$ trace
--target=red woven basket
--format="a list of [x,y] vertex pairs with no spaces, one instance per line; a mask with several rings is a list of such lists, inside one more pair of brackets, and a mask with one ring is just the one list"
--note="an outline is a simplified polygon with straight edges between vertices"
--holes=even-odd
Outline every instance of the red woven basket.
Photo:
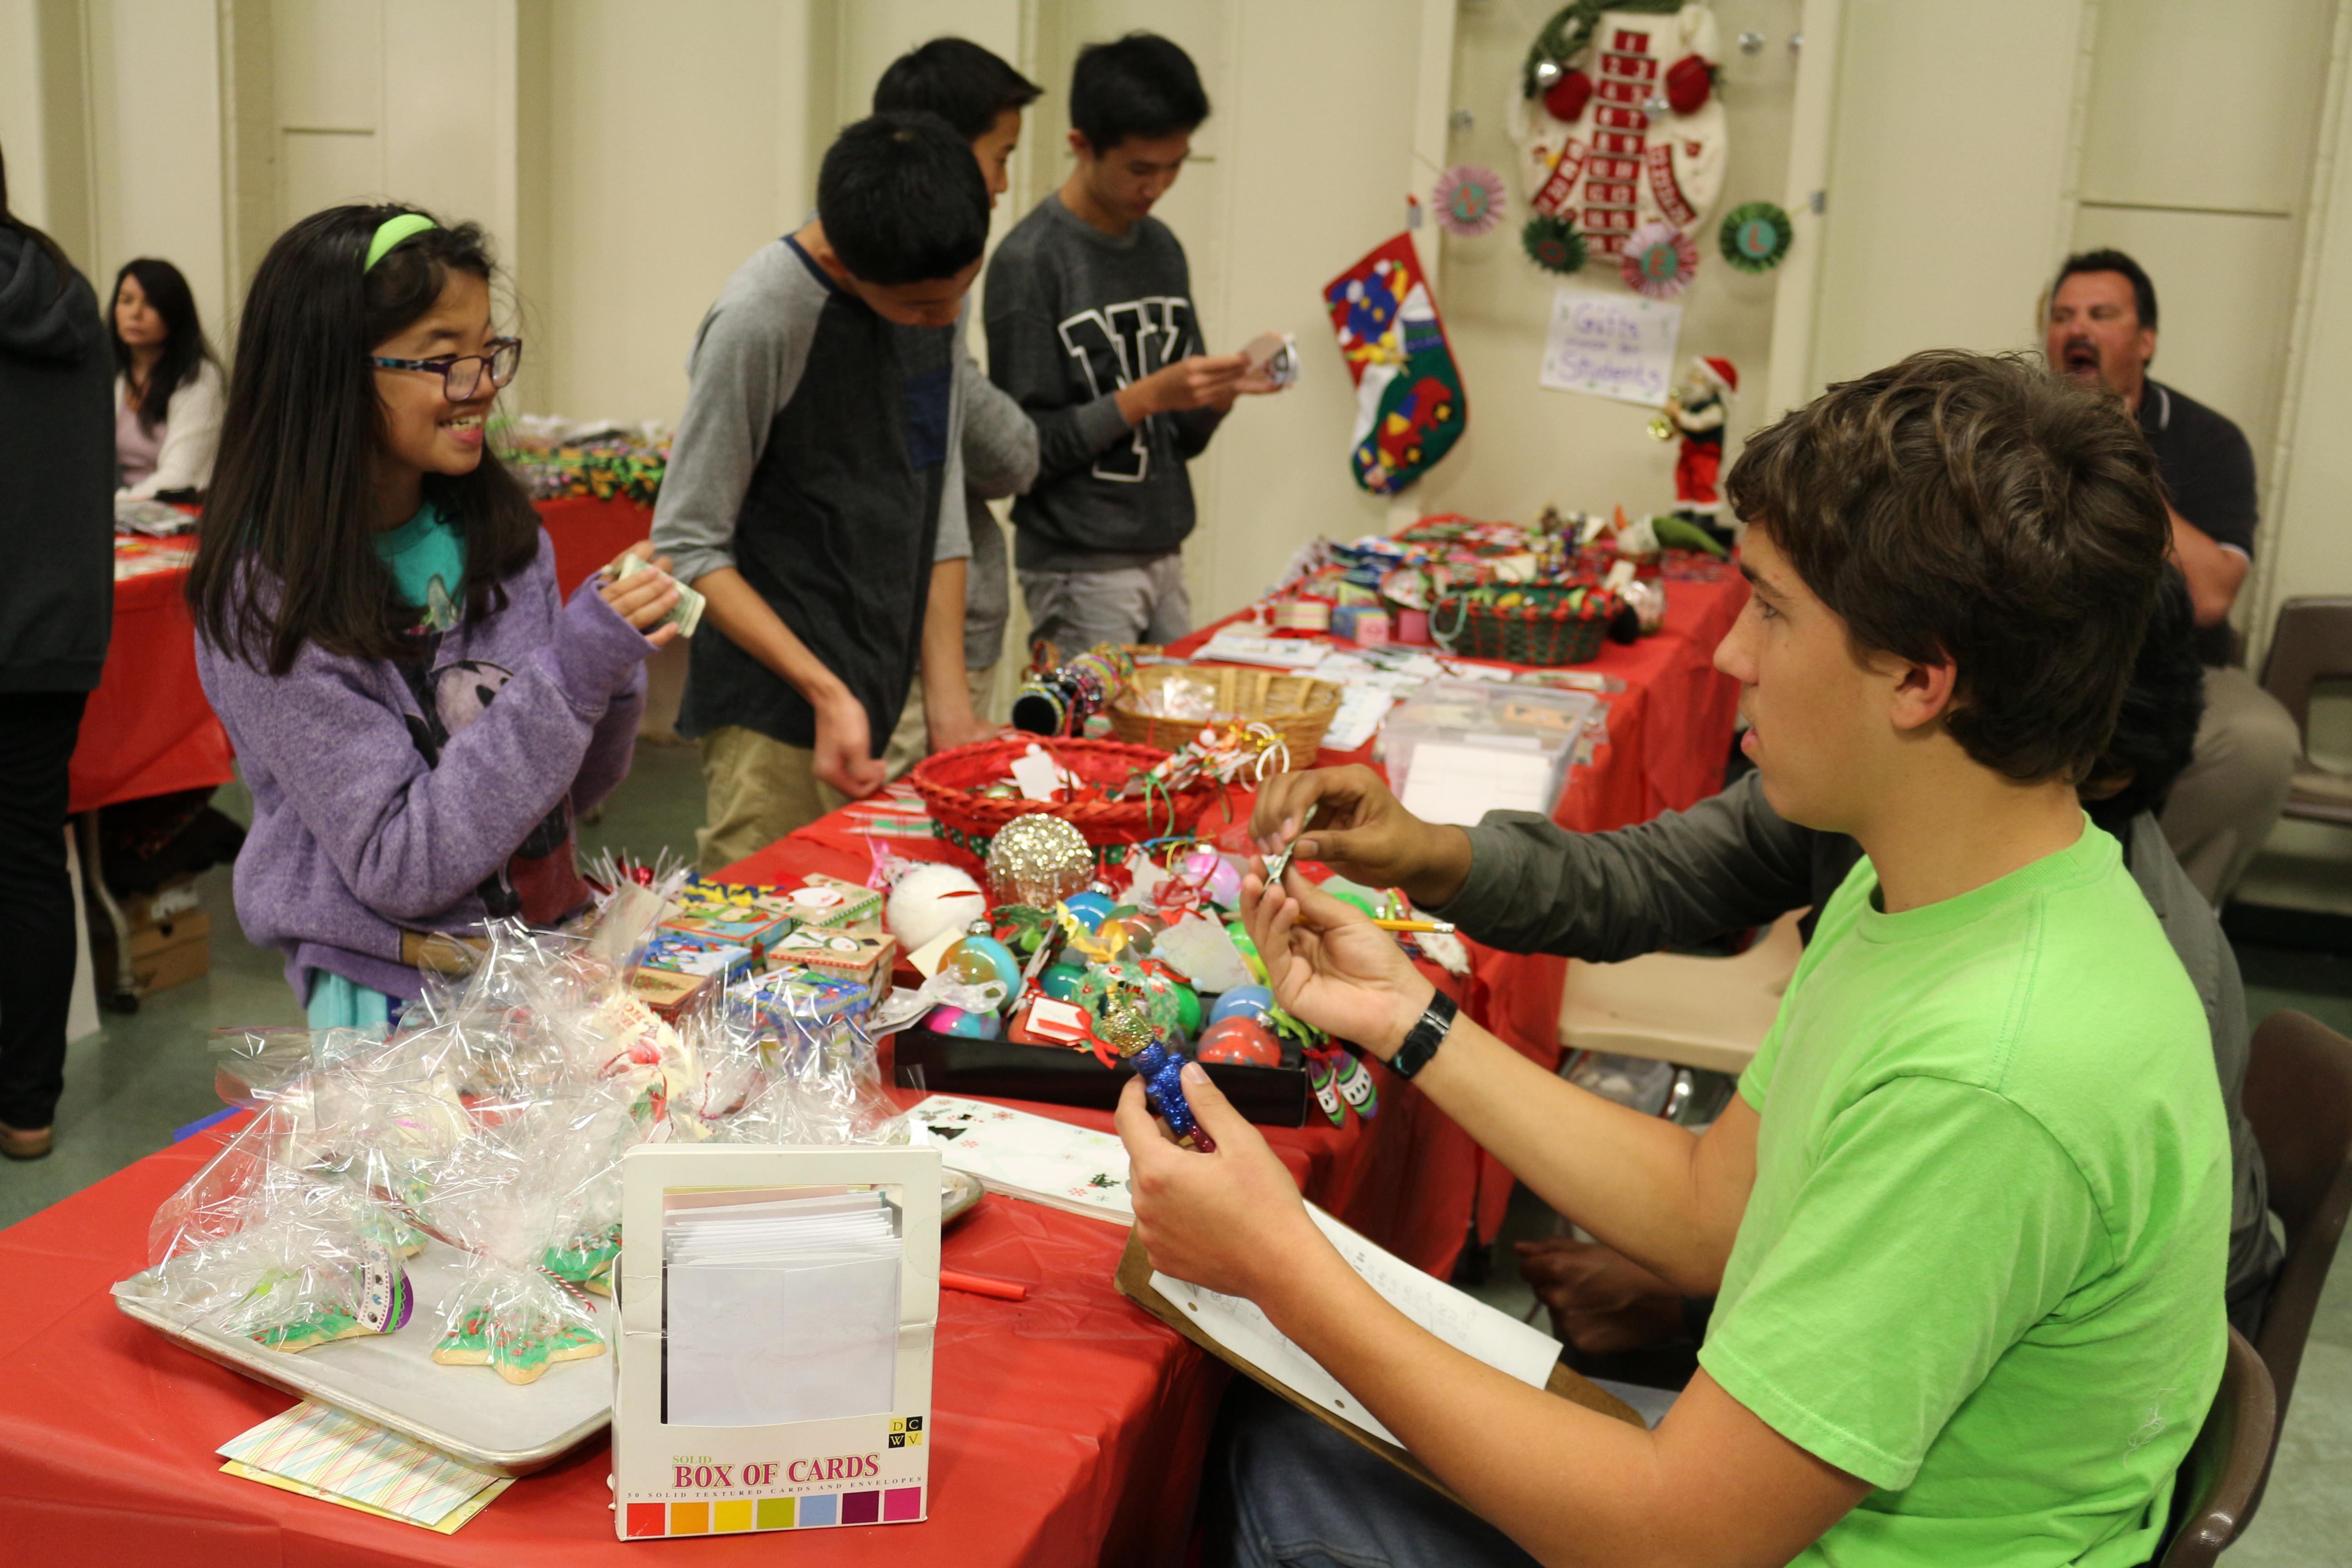
[[982,795],[979,790],[1009,778],[1011,763],[1034,743],[1043,746],[1065,770],[1090,784],[1119,784],[1166,759],[1170,753],[1158,748],[1110,741],[1045,737],[1025,733],[954,748],[925,759],[907,775],[950,840],[972,848],[970,841],[989,839],[1015,816],[1043,812],[1060,816],[1076,826],[1088,843],[1100,847],[1131,844],[1157,837],[1188,831],[1217,794],[1213,784],[1180,793],[1172,797],[1157,788],[1144,799],[1110,801],[1097,799],[1051,803]]

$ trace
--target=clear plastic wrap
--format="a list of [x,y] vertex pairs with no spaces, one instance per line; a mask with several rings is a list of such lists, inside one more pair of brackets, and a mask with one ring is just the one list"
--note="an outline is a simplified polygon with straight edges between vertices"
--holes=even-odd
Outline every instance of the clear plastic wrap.
[[576,1287],[548,1271],[547,1258],[572,1242],[584,1215],[568,1212],[562,1173],[567,1163],[583,1185],[600,1159],[616,1160],[622,1146],[581,1148],[620,1124],[635,1124],[627,1108],[634,1096],[620,1086],[608,1086],[578,1098],[534,1107],[463,1141],[423,1176],[411,1211],[423,1229],[467,1254],[462,1277],[445,1300],[434,1361],[451,1365],[488,1365],[512,1384],[533,1383],[556,1362],[602,1354],[606,1347],[593,1309]]
[[756,1047],[757,1072],[747,1076],[739,1107],[709,1122],[710,1135],[719,1142],[788,1144],[900,1143],[908,1137],[899,1110],[882,1089],[877,1041],[865,1024],[864,1011],[843,1006],[834,989],[785,972],[772,972],[728,992],[726,1026],[731,1051]]
[[711,995],[672,1027],[631,992],[613,955],[641,941],[667,895],[635,882],[612,893],[583,932],[537,933],[513,922],[492,922],[467,942],[471,969],[429,975],[401,1031],[216,1030],[210,1043],[225,1100],[258,1112],[154,1217],[148,1271],[117,1286],[185,1324],[291,1350],[401,1327],[412,1310],[403,1258],[436,1241],[464,1257],[454,1288],[442,1292],[434,1361],[490,1366],[510,1384],[533,1383],[554,1363],[604,1352],[593,1293],[606,1292],[620,1241],[620,1156],[637,1142],[683,1141],[831,1144],[905,1142],[904,1121],[883,1090],[861,985],[782,971]]
[[282,1102],[270,1107],[159,1209],[150,1235],[151,1269],[116,1288],[144,1298],[186,1326],[251,1339],[268,1348],[295,1352],[352,1335],[393,1331],[407,1322],[413,1307],[397,1231],[390,1216],[348,1180],[316,1173],[279,1158],[299,1146],[305,1112]]

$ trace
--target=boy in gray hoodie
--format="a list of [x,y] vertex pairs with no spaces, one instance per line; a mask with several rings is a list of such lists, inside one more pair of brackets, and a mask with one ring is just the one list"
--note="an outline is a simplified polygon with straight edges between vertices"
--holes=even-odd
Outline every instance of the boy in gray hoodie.
[[1202,452],[1237,395],[1276,390],[1241,353],[1207,356],[1191,296],[1183,247],[1150,210],[1174,183],[1210,105],[1192,62],[1177,45],[1152,34],[1138,33],[1081,50],[1074,71],[1070,108],[1076,170],[1005,238],[989,266],[985,312],[992,378],[1027,410],[1038,427],[1041,468],[1034,487],[1014,503],[1015,563],[1035,635],[1068,656],[1105,641],[1166,643],[1192,629],[1180,551],[1196,520],[1186,463]]

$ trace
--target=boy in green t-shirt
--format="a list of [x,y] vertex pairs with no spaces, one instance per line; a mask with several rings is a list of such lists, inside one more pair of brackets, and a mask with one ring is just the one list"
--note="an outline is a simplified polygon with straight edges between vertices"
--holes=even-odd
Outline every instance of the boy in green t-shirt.
[[1388,1060],[1563,1214],[1688,1292],[1720,1298],[1694,1382],[1648,1433],[1550,1397],[1447,1347],[1385,1305],[1307,1220],[1284,1166],[1193,1068],[1187,1092],[1218,1148],[1205,1156],[1168,1143],[1130,1086],[1119,1119],[1132,1154],[1139,1234],[1160,1270],[1254,1300],[1476,1511],[1364,1471],[1349,1445],[1243,1394],[1228,1412],[1223,1465],[1240,1562],[1957,1564],[2138,1564],[2159,1550],[2173,1478],[2220,1383],[2230,1186],[2228,1136],[2199,1000],[2109,837],[2086,823],[2072,786],[2105,744],[2162,569],[2168,521],[2147,448],[2120,408],[2013,362],[1946,351],[1843,384],[1751,438],[1729,480],[1753,598],[1715,657],[1742,684],[1746,740],[1771,805],[1792,822],[1854,836],[1868,854],[1832,898],[1738,1098],[1704,1137],[1583,1094],[1454,1014],[1384,935],[1299,878],[1244,891],[1251,930],[1285,1007]]

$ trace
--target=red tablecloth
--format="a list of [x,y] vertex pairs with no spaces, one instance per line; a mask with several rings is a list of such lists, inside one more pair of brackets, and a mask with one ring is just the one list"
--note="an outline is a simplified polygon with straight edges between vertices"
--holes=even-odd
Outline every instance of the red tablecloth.
[[70,811],[80,813],[115,803],[222,784],[233,777],[233,754],[226,734],[204,695],[195,667],[193,622],[183,597],[185,571],[155,572],[115,583],[112,634],[100,686],[89,697],[70,768]]
[[560,590],[567,597],[588,576],[612,562],[627,547],[649,537],[652,509],[626,500],[598,500],[591,498],[564,498],[533,503],[554,545]]
[[[31,1563],[170,1562],[182,1568],[429,1563],[443,1568],[646,1562],[647,1545],[616,1542],[607,1504],[608,1448],[600,1443],[510,1489],[451,1538],[220,1474],[216,1446],[288,1406],[288,1397],[187,1352],[117,1311],[107,1287],[141,1268],[151,1214],[217,1146],[202,1136],[141,1163],[0,1234],[0,1279],[8,1281],[9,1311],[0,1321],[0,1562]],[[1028,1284],[1030,1299],[1018,1304],[943,1290],[935,1366],[930,1515],[928,1522],[705,1539],[691,1549],[697,1563],[949,1562],[961,1568],[1003,1565],[1175,1563],[1184,1551],[1202,1453],[1224,1378],[1194,1347],[1118,1296],[1110,1281],[1126,1231],[1108,1223],[992,1196],[945,1235],[947,1265]]]

